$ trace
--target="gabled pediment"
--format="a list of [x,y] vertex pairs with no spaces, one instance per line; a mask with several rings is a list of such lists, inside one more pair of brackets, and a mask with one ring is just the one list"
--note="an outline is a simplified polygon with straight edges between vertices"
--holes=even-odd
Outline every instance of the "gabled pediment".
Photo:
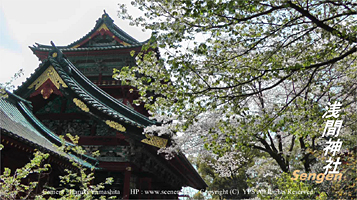
[[82,47],[92,47],[109,46],[116,46],[123,45],[116,40],[112,37],[109,37],[111,36],[104,34],[106,35],[98,35],[91,39],[89,41],[82,45]]
[[93,47],[97,47],[99,46],[103,47],[118,46],[129,46],[137,44],[138,42],[127,37],[126,37],[122,34],[121,33],[122,31],[115,30],[110,22],[106,22],[106,20],[101,20],[99,27],[97,27],[98,25],[90,32],[85,36],[79,40],[67,46],[67,48]]

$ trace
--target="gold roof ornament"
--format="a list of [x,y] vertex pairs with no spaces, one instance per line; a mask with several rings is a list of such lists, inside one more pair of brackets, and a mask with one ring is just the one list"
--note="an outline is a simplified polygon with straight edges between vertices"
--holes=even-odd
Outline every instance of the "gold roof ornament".
[[166,147],[168,140],[157,136],[152,136],[148,134],[146,134],[146,139],[141,140],[141,142],[160,148]]
[[57,72],[54,68],[53,66],[49,66],[32,84],[28,87],[28,89],[32,89],[34,86],[36,91],[43,83],[45,83],[49,78],[51,81],[55,86],[58,90],[59,89],[61,85],[63,88],[67,88],[68,87],[64,82]]
[[89,112],[89,108],[88,107],[85,103],[80,100],[76,98],[74,98],[73,101],[76,105],[78,107],[85,112]]
[[112,128],[113,128],[121,132],[126,132],[126,128],[122,125],[114,121],[108,120],[106,120],[105,123]]

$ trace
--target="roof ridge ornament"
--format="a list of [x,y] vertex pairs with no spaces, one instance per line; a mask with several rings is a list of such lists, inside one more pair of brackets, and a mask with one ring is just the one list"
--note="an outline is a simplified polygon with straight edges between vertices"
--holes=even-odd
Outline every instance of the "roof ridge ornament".
[[[66,57],[60,49],[56,47],[56,46],[53,41],[50,41],[50,42],[52,46],[52,50],[50,51],[49,52],[49,60],[53,59],[60,63],[63,62],[67,62],[63,59],[67,59]],[[70,68],[65,64],[66,68],[65,66],[64,69],[68,74],[72,74],[72,72]]]
[[63,56],[64,56],[60,49],[57,48],[53,41],[50,41],[51,44],[53,48],[52,49],[49,53],[49,56],[55,58],[57,58],[57,55],[60,60]]
[[109,13],[108,15],[104,9],[104,14],[102,15],[102,19],[104,23],[108,26],[108,25],[111,26],[113,25],[114,21],[109,15]]

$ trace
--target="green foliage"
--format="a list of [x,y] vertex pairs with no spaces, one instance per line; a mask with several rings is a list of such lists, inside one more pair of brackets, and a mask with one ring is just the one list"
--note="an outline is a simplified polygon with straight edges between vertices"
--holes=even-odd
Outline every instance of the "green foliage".
[[27,178],[32,175],[36,175],[38,176],[42,173],[49,171],[51,165],[47,164],[44,164],[44,162],[49,156],[49,154],[45,154],[38,151],[35,151],[33,159],[23,167],[18,169],[12,173],[9,168],[4,168],[4,172],[0,176],[0,198],[5,200],[10,199],[15,199],[19,198],[20,193],[23,200],[29,198],[30,194],[35,190],[38,185],[39,180],[30,182],[28,183],[24,183]]
[[314,199],[318,193],[314,188],[313,185],[299,180],[295,181],[294,182],[291,178],[291,174],[285,173],[283,173],[276,181],[277,189],[273,191],[269,192],[263,192],[258,194],[258,197],[262,199],[288,199],[286,200],[293,199]]
[[[94,172],[94,168],[89,169],[80,164],[77,157],[75,157],[69,160],[74,168],[75,169],[65,169],[65,175],[60,177],[60,188],[48,188],[48,190],[44,191],[42,195],[37,197],[37,199],[41,199],[45,196],[52,191],[60,194],[61,197],[58,199],[68,199],[79,200],[84,199],[88,200],[95,199],[106,199],[107,197],[103,195],[98,195],[100,190],[105,189],[105,185],[111,185],[113,182],[113,178],[106,178],[105,182],[102,182],[95,185],[91,183],[95,180]],[[73,154],[78,156],[82,160],[86,160],[85,156],[86,152],[82,147],[78,145],[79,137],[78,135],[74,136],[68,133],[66,135],[73,144],[76,145],[72,146],[65,145],[65,141],[64,136],[60,136],[62,142],[62,146],[58,148],[62,153],[69,155]],[[94,152],[94,155],[99,155],[98,152]],[[115,198],[115,196],[112,196],[108,198]],[[51,197],[48,199],[56,199]]]
[[357,185],[356,187],[357,179],[357,163],[356,152],[350,152],[342,155],[341,162],[342,160],[343,164],[341,167],[340,171],[343,175],[343,177],[341,181],[331,184],[329,190],[325,192],[327,192],[329,197],[336,199],[356,199],[357,197]]
[[204,195],[200,192],[198,192],[191,198],[194,200],[205,200],[205,199]]
[[[69,169],[64,169],[65,173],[63,176],[59,176],[61,184],[59,188],[50,187],[46,187],[43,189],[41,194],[36,193],[35,199],[39,200],[48,199],[66,199],[78,200],[85,199],[89,200],[94,199],[115,199],[115,196],[108,197],[103,195],[99,195],[99,191],[105,189],[105,185],[111,185],[113,182],[113,178],[108,177],[105,181],[97,184],[93,184],[94,176],[94,169],[85,167],[79,163],[79,157],[82,160],[86,160],[85,151],[83,148],[77,145],[71,146],[66,146],[64,137],[62,135],[62,146],[58,147],[59,151],[62,152],[62,156],[66,157],[70,156],[71,157],[70,161],[73,166]],[[22,168],[16,170],[12,176],[10,169],[6,168],[0,177],[0,195],[1,199],[19,199],[17,198],[26,199],[33,198],[33,192],[39,186],[38,184],[39,180],[35,181],[25,181],[29,176],[35,174],[40,178],[41,173],[48,172],[51,167],[50,164],[43,164],[49,156],[49,153],[45,154],[38,151],[34,152],[34,158]],[[68,134],[66,136],[70,139],[73,144],[78,144],[79,137]],[[98,152],[94,152],[93,155],[98,155]],[[0,144],[0,150],[4,147]],[[77,155],[77,157],[72,155]]]
[[343,163],[339,171],[343,174],[342,181],[333,181],[325,180],[321,183],[315,183],[314,181],[310,181],[292,180],[291,174],[285,173],[281,174],[277,179],[271,181],[274,189],[269,192],[258,193],[258,197],[262,199],[317,199],[321,200],[332,199],[356,199],[357,191],[356,185],[357,177],[357,171],[356,167],[357,165],[355,152],[351,152],[344,154],[340,155]]

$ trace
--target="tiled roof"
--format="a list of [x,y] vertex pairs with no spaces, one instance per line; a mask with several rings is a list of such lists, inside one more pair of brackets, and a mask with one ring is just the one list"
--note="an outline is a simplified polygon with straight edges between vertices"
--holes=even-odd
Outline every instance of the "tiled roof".
[[[141,128],[155,124],[157,122],[149,119],[149,118],[130,108],[118,100],[108,94],[93,83],[78,70],[65,56],[58,48],[53,45],[52,50],[50,51],[48,59],[44,61],[38,69],[15,91],[15,94],[21,94],[22,97],[27,98],[26,93],[29,95],[28,87],[35,81],[37,77],[41,75],[48,66],[52,65],[68,87],[84,102],[89,106],[93,107],[110,118],[116,121],[120,121],[133,126]],[[56,57],[51,57],[55,53]]]
[[[64,47],[57,47],[62,51],[66,52],[85,51],[92,51],[109,50],[123,49],[130,48],[140,47],[143,45],[141,44],[134,44],[136,45],[120,46],[114,46],[92,47],[88,47],[70,48],[66,46]],[[52,50],[52,46],[39,45],[37,44],[39,46],[28,47],[32,50],[48,51]]]
[[[63,156],[68,159],[73,159],[75,160],[84,166],[89,167],[94,167],[91,164],[71,154],[64,154],[57,149],[56,145],[61,145],[60,138],[44,126],[42,124],[32,113],[28,107],[29,104],[30,103],[13,94],[9,93],[8,98],[0,98],[0,128],[4,130],[9,136],[13,138],[21,141],[42,151],[46,151],[59,156]],[[73,146],[73,144],[67,142],[66,145],[70,145]]]

